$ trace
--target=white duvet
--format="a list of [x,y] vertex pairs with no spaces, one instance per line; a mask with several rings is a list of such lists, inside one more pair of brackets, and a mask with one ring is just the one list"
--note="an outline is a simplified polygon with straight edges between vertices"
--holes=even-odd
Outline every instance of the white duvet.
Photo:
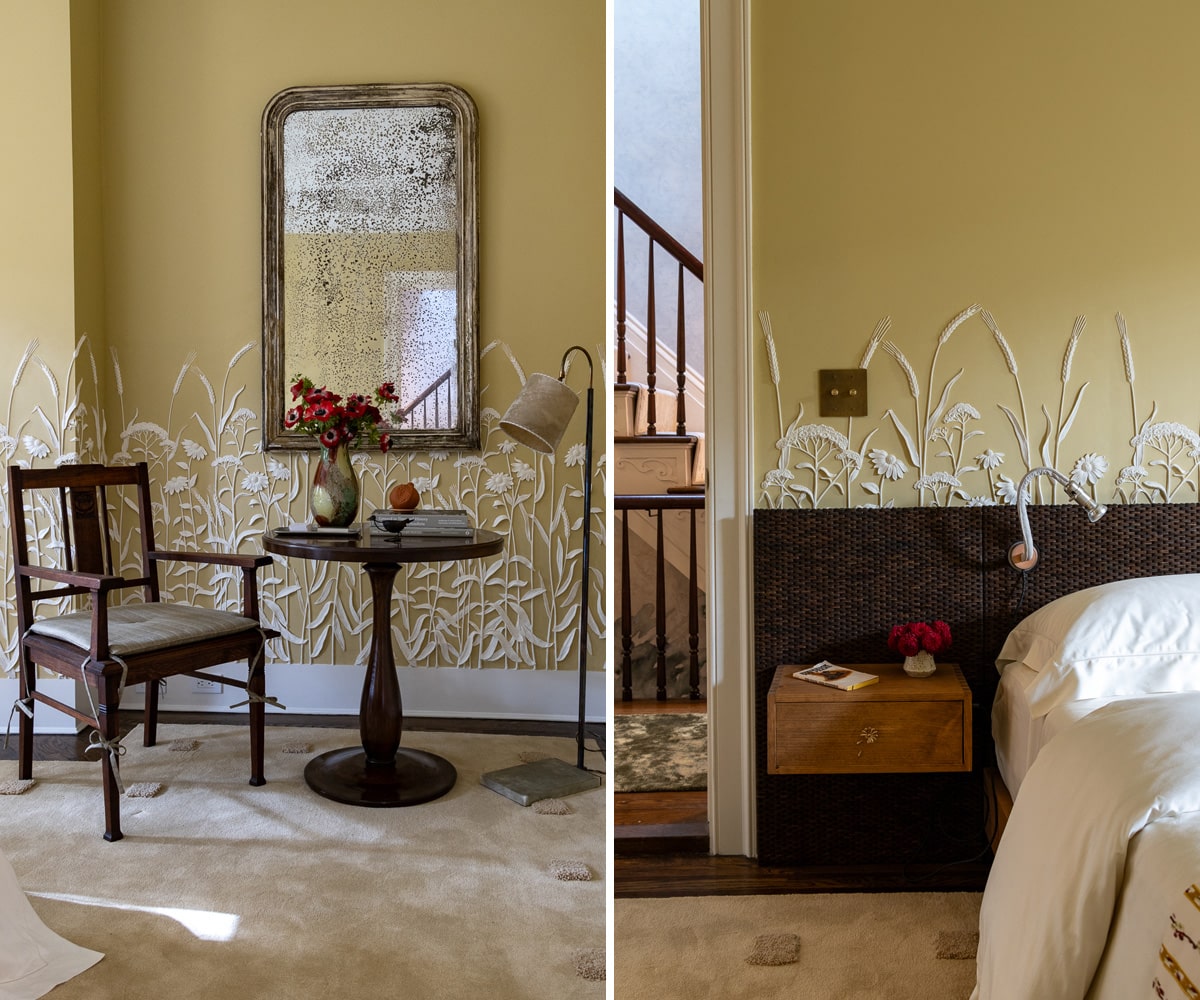
[[1200,691],[1119,701],[1102,707],[1048,741],[1026,775],[989,875],[981,911],[975,1000],[1114,1000],[1153,995],[1152,982],[1163,973],[1157,957],[1172,908],[1188,885],[1200,879]]
[[34,1000],[93,965],[102,958],[102,954],[76,946],[51,931],[38,917],[21,888],[7,859],[0,853],[0,1000]]

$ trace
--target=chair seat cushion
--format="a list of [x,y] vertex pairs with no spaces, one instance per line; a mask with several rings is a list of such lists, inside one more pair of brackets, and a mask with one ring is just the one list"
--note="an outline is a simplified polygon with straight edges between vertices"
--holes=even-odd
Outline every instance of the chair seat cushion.
[[[111,607],[108,612],[110,652],[119,656],[132,655],[237,633],[258,628],[258,622],[231,612],[174,604],[148,603]],[[91,646],[91,612],[74,612],[34,623],[29,631],[67,642],[85,650]]]

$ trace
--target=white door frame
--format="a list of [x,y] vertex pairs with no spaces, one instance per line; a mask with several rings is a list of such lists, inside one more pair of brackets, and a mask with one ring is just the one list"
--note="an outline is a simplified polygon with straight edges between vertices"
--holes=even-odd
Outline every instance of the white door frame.
[[706,385],[707,539],[709,555],[709,579],[707,612],[709,753],[708,804],[712,854],[755,856],[754,654],[751,599],[752,561],[751,526],[753,500],[751,190],[750,157],[750,0],[700,0],[703,139]]

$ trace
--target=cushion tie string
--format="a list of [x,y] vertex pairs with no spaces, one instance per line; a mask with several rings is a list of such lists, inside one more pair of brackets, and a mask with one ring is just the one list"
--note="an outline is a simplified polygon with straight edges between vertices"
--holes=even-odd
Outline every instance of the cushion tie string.
[[260,646],[254,657],[250,662],[248,669],[246,693],[247,697],[243,700],[227,706],[231,709],[248,705],[252,703],[261,703],[274,706],[282,710],[286,710],[286,706],[280,703],[275,696],[265,696],[251,690],[249,685],[263,661],[267,638],[261,626],[257,629],[260,637]]
[[34,716],[33,703],[33,699],[31,695],[23,699],[19,698],[15,700],[11,708],[6,729],[4,743],[4,750],[8,749],[13,718],[18,710],[28,718],[32,720]]
[[[13,718],[18,709],[31,720],[34,718],[34,699],[31,694],[27,694],[22,698],[17,698],[14,702],[7,723],[4,742],[4,750],[8,749]],[[20,636],[22,642],[32,631],[32,627]]]
[[[102,753],[108,751],[110,765],[119,793],[124,794],[125,789],[120,775],[119,758],[126,753],[126,749],[120,742],[121,736],[109,740],[99,732],[100,717],[91,692],[91,687],[85,680],[84,687],[97,727],[89,736],[89,744],[83,751],[84,756],[94,749],[98,749]],[[119,706],[127,677],[128,667],[124,660],[110,652],[110,658],[121,666],[121,677],[118,685],[117,704]],[[81,664],[81,674],[92,660],[90,654]]]

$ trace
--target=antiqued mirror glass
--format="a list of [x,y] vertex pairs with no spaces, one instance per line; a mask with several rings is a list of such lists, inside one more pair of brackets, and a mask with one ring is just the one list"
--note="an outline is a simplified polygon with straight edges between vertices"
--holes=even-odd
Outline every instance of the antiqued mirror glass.
[[394,446],[415,449],[467,449],[479,446],[477,293],[476,116],[472,100],[450,84],[293,87],[273,97],[263,113],[263,171],[264,445],[268,448],[316,448],[314,437],[285,427],[292,377],[300,373],[340,394],[367,393],[387,380],[395,383],[402,420],[388,429]]

